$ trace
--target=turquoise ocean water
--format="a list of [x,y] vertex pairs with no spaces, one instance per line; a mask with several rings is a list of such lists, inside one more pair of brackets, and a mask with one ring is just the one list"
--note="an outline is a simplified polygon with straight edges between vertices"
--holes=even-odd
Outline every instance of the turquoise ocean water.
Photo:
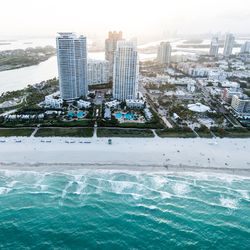
[[246,177],[240,177],[228,175],[200,173],[178,173],[114,170],[79,170],[60,172],[41,172],[6,170],[0,170],[0,249],[160,249],[250,249],[250,179]]

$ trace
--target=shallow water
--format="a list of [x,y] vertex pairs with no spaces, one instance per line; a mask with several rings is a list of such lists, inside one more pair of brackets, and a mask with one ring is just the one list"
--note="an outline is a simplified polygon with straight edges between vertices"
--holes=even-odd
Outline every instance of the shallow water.
[[41,172],[6,170],[0,170],[0,249],[60,249],[179,249],[247,249],[250,244],[250,179],[231,175],[192,173],[175,174],[160,172],[113,170],[79,170],[60,172]]

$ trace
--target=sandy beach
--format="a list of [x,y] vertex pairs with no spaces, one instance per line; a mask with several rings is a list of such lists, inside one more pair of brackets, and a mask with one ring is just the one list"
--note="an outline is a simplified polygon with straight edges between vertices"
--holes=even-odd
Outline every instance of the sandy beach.
[[187,170],[210,170],[236,172],[243,172],[250,173],[250,139],[204,139],[198,138],[192,139],[170,138],[163,139],[159,138],[112,138],[112,145],[108,145],[108,138],[91,138],[87,139],[79,138],[21,138],[10,137],[6,138],[0,138],[0,164],[1,168],[8,166],[15,167],[20,169],[20,165],[24,168],[38,166],[44,166],[58,168],[62,166],[69,168],[84,167],[117,168],[150,168],[155,168],[166,169],[170,171],[175,170],[183,171]]

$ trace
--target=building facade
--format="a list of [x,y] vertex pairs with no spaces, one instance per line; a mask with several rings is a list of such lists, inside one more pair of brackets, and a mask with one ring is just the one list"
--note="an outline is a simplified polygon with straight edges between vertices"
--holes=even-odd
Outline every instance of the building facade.
[[117,42],[123,40],[122,33],[121,31],[117,32],[115,31],[111,32],[111,30],[108,35],[108,37],[105,41],[105,58],[109,63],[109,77],[113,78],[113,72],[114,60],[114,56],[117,46]]
[[211,56],[218,57],[219,49],[219,42],[218,37],[214,37],[211,42],[210,46],[209,55]]
[[227,35],[226,33],[226,38],[225,40],[223,54],[226,57],[230,57],[228,56],[232,55],[234,45],[235,41],[235,38],[233,34],[229,33]]
[[110,82],[109,81],[109,62],[105,60],[93,60],[89,59],[88,62],[88,85],[102,84]]
[[82,36],[77,37],[74,33],[60,33],[56,40],[58,69],[61,98],[67,101],[76,99],[82,96],[86,96],[88,91],[87,72],[87,50],[86,37]]
[[246,41],[241,47],[241,53],[250,53],[250,41]]
[[157,59],[158,63],[163,64],[170,64],[171,58],[171,54],[172,50],[171,46],[169,42],[161,42],[159,47],[158,50],[157,55]]
[[138,87],[139,72],[138,55],[137,49],[135,43],[130,41],[121,41],[117,43],[117,47],[114,58],[113,86],[113,98],[121,101],[137,99]]
[[242,116],[250,116],[250,98],[248,96],[244,95],[240,96],[234,95],[232,99],[231,105],[236,114]]
[[230,87],[232,88],[224,88],[223,92],[222,93],[222,99],[226,102],[230,103],[232,100],[233,96],[241,96],[242,94],[242,90],[241,92],[240,88],[236,88]]

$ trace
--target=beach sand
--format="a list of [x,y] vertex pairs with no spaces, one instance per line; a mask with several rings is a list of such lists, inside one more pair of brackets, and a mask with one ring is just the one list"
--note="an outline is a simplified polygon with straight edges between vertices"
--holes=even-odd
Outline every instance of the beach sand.
[[9,137],[0,139],[0,167],[24,168],[44,167],[57,170],[61,167],[72,168],[112,168],[147,169],[157,168],[161,170],[176,171],[200,171],[204,170],[225,171],[233,173],[250,174],[250,139],[204,139],[198,138],[192,139],[170,138],[112,138],[112,145],[108,145],[108,138],[91,138],[87,139],[79,138],[24,138]]

